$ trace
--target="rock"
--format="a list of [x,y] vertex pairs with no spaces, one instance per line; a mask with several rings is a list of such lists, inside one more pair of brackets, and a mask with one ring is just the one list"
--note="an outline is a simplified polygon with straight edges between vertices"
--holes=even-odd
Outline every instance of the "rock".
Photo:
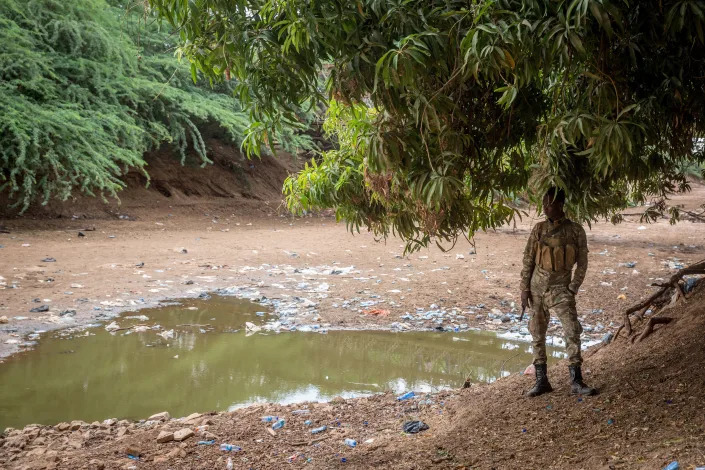
[[124,452],[126,454],[135,456],[139,457],[143,454],[142,449],[138,446],[134,444],[130,444],[125,447]]
[[67,316],[71,317],[75,316],[77,312],[76,311],[75,309],[66,309],[59,312],[59,316]]
[[104,328],[108,331],[114,331],[119,329],[120,328],[118,324],[114,321],[108,325]]
[[201,418],[202,414],[196,413],[192,413],[192,414],[184,418],[183,421],[185,423],[189,423],[194,421],[198,419],[199,418]]
[[501,322],[503,323],[507,323],[511,321],[511,316],[507,314],[506,314],[501,317]]
[[174,433],[166,431],[161,431],[158,436],[157,438],[157,442],[160,443],[164,443],[169,442],[174,440]]
[[8,323],[8,319],[7,316],[0,316],[0,324],[4,324]]
[[147,419],[150,421],[166,421],[170,419],[171,418],[170,413],[166,411],[154,414]]
[[119,427],[117,431],[117,437],[120,438],[129,433],[129,431],[127,427]]
[[59,431],[67,431],[71,428],[70,424],[63,422],[58,424],[54,427]]
[[44,305],[30,309],[30,312],[33,313],[39,313],[48,312],[49,310],[49,306],[45,305]]
[[83,421],[75,420],[71,422],[70,426],[70,430],[73,431],[79,430],[85,423]]
[[219,437],[210,432],[205,432],[204,435],[204,440],[208,440],[206,441],[213,440],[217,440],[218,438]]
[[117,422],[118,421],[114,418],[112,418],[104,420],[102,424],[106,425],[107,426],[112,426],[116,424]]
[[97,421],[95,421],[91,423],[90,426],[92,429],[95,429],[100,427],[101,423]]
[[168,455],[161,455],[163,456],[159,456],[155,457],[153,462],[156,464],[161,463],[165,463],[169,461],[170,460],[170,456]]
[[183,428],[183,429],[176,431],[173,435],[174,440],[179,442],[194,436],[194,432],[191,429],[187,428]]

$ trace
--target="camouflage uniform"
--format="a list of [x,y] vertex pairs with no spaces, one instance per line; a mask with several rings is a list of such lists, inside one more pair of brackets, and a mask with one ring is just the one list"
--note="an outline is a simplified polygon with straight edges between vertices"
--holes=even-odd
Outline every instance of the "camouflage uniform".
[[[580,225],[565,218],[554,221],[546,220],[535,225],[525,248],[521,278],[521,291],[531,290],[533,314],[529,323],[529,328],[533,341],[534,364],[545,364],[547,359],[545,345],[547,329],[551,313],[558,317],[564,330],[566,346],[571,366],[580,366],[582,362],[580,347],[580,336],[582,329],[577,317],[575,296],[586,275],[588,263],[588,249],[585,231]],[[577,267],[573,275],[572,268],[577,262]]]

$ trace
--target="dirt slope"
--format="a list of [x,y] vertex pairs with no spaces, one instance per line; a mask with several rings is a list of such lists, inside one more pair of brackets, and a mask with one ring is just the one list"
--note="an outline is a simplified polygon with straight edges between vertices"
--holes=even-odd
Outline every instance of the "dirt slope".
[[[23,215],[22,219],[44,219],[63,218],[94,219],[117,218],[121,215],[134,218],[140,213],[151,210],[161,211],[178,210],[185,212],[195,209],[202,210],[211,207],[229,206],[241,214],[260,214],[267,213],[268,206],[278,207],[282,199],[282,183],[289,174],[295,172],[303,163],[302,158],[283,153],[276,157],[265,155],[260,158],[247,159],[235,144],[224,139],[212,136],[205,139],[209,157],[213,162],[202,167],[200,157],[192,155],[181,165],[171,146],[167,145],[145,155],[149,180],[139,172],[132,170],[123,178],[128,187],[118,194],[119,199],[109,198],[107,204],[99,198],[86,196],[76,193],[74,197],[64,202],[52,200],[45,206],[36,203]],[[7,202],[7,197],[0,194],[0,219],[18,217],[17,211],[10,208]]]

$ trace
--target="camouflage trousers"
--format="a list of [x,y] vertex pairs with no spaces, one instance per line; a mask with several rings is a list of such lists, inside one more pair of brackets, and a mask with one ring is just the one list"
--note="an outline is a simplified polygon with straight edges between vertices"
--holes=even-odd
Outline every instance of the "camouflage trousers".
[[532,286],[533,313],[529,322],[529,330],[532,336],[534,364],[546,364],[547,359],[546,350],[546,334],[551,314],[555,315],[560,321],[564,331],[564,337],[570,365],[581,365],[582,361],[581,354],[581,343],[580,336],[583,330],[577,316],[575,297],[566,287],[558,286],[534,291],[536,286]]

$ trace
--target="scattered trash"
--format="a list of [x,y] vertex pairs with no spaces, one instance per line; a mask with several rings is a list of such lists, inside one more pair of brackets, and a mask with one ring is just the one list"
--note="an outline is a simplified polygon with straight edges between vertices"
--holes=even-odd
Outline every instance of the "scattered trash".
[[[233,451],[238,452],[242,450],[242,448],[236,445],[225,443],[224,443],[220,445],[220,450],[222,451],[229,452]],[[215,440],[211,441],[215,443]],[[210,441],[204,441],[207,442],[212,442]]]
[[643,226],[640,226],[636,229],[639,230],[646,230],[647,227],[642,225]]
[[630,268],[632,268],[636,267],[637,263],[636,261],[630,261],[628,262],[620,263],[619,266]]
[[607,332],[609,333],[605,333],[601,340],[601,343],[606,344],[610,343],[612,340],[614,336],[612,332]]
[[41,260],[43,262],[49,263],[50,262],[56,262],[56,259],[52,257],[48,257]]
[[464,255],[462,254],[456,254],[456,259],[464,259]]
[[664,470],[678,470],[680,469],[678,461],[674,461],[670,463],[665,467],[664,466]]
[[233,462],[231,458],[229,457],[227,460],[226,466],[226,470],[233,470]]
[[278,421],[278,417],[267,415],[269,416],[263,416],[261,419],[261,421],[266,423]]
[[625,294],[621,294],[619,295],[618,295],[617,299],[620,300],[626,300],[626,296]]
[[132,460],[140,460],[139,456],[136,456],[131,454],[127,454],[127,457]]
[[172,329],[170,330],[164,331],[156,334],[158,335],[156,336],[160,336],[164,338],[165,339],[170,339],[174,338],[174,330]]
[[535,367],[533,363],[526,367],[526,368],[523,373],[525,375],[535,375]]
[[[198,440],[197,445],[208,445],[206,446],[212,445],[215,443],[215,439],[211,439],[213,440],[207,440],[199,441]],[[223,450],[223,445],[226,445],[224,444],[221,445],[221,450]]]
[[405,393],[402,395],[397,397],[397,401],[403,401],[414,397],[415,395],[413,391],[408,391],[410,392]]
[[389,310],[381,309],[367,309],[369,310],[364,310],[363,313],[368,315],[383,316],[389,315]]
[[311,434],[317,434],[323,432],[327,430],[327,426],[325,425],[322,426],[317,428],[315,428],[311,430]]
[[307,420],[303,423],[307,426],[309,426],[313,423],[312,422],[311,420]]
[[615,420],[614,422],[614,419],[610,418],[607,420],[607,424],[610,425],[614,424]]
[[429,429],[429,426],[421,421],[416,420],[412,421],[408,421],[404,423],[403,427],[403,431],[409,434],[413,434]]
[[49,307],[46,305],[41,305],[43,306],[33,308],[31,309],[30,310],[31,313],[38,313],[47,312],[49,311]]
[[353,448],[357,446],[357,441],[353,439],[349,438],[346,438],[344,441],[345,444],[350,447]]
[[297,415],[305,414],[309,414],[311,410],[307,409],[298,409],[300,410],[296,410],[292,411],[292,414]]
[[283,428],[285,424],[285,420],[283,419],[279,419],[279,420],[275,422],[272,426],[272,429],[275,430]]
[[700,280],[700,278],[696,277],[691,277],[687,279],[685,279],[685,280],[683,288],[685,293],[689,293],[694,290],[696,286]]

